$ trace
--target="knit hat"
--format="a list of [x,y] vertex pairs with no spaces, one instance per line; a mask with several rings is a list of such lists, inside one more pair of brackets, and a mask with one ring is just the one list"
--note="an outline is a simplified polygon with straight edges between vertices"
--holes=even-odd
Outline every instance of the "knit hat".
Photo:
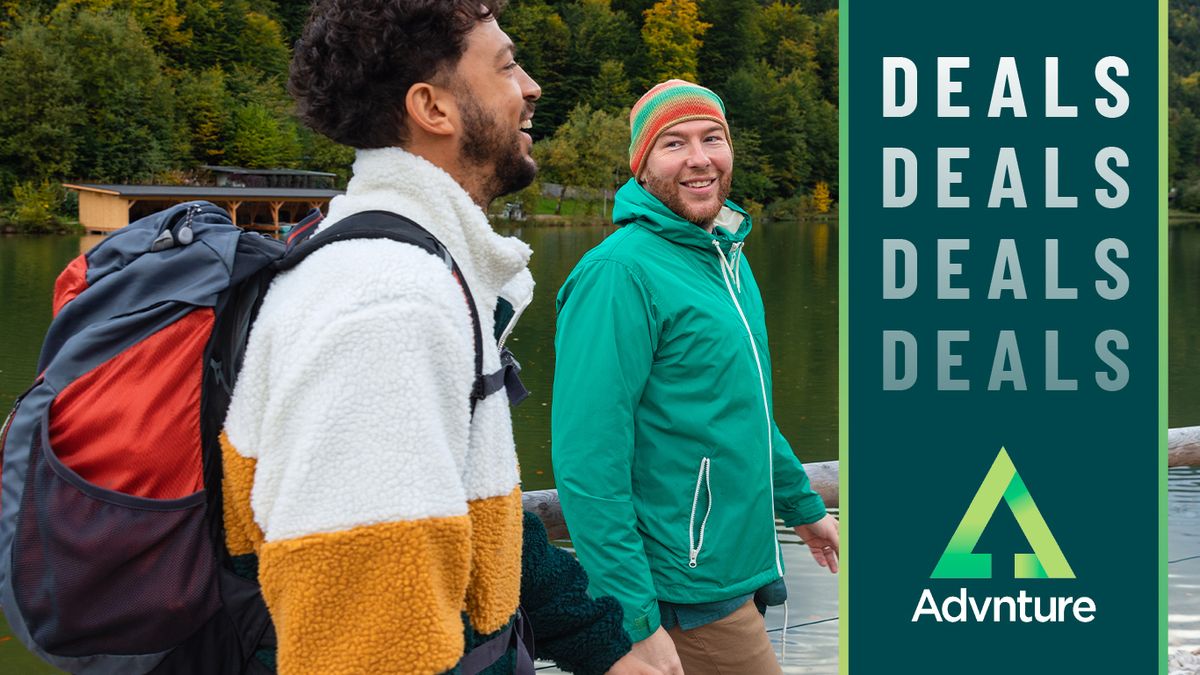
[[630,113],[631,141],[629,150],[630,166],[634,177],[638,177],[645,164],[647,154],[658,138],[666,129],[679,123],[700,119],[712,120],[722,125],[729,140],[729,130],[723,102],[713,91],[696,84],[678,79],[672,79],[654,86],[634,105]]

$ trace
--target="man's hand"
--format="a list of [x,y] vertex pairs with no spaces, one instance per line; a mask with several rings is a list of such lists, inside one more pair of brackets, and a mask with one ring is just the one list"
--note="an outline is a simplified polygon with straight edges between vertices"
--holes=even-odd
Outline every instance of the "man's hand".
[[838,569],[839,541],[839,523],[832,515],[826,514],[823,518],[813,523],[796,526],[795,530],[808,546],[813,557],[820,566],[828,568],[831,573],[836,573]]
[[685,675],[673,641],[667,632],[660,626],[655,632],[648,637],[633,644],[630,655],[658,669],[664,675]]
[[640,660],[630,653],[615,662],[605,675],[662,675],[662,671]]

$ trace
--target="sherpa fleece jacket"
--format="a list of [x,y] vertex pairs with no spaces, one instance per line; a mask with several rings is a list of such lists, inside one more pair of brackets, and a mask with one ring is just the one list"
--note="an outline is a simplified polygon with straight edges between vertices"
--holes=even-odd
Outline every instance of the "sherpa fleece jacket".
[[[414,246],[387,240],[352,240],[328,245],[273,281],[253,327],[222,435],[225,526],[231,555],[258,555],[258,578],[278,636],[278,670],[282,673],[438,673],[453,670],[467,647],[510,624],[520,599],[523,528],[519,478],[507,398],[501,391],[479,402],[472,417],[468,400],[474,377],[473,330],[461,288],[439,259]],[[333,199],[322,229],[357,211],[386,210],[408,216],[438,238],[454,256],[473,295],[480,318],[493,316],[500,296],[516,309],[506,332],[532,298],[533,280],[526,266],[531,252],[525,242],[495,234],[482,211],[449,175],[420,157],[392,148],[359,151],[346,194]],[[544,597],[537,607],[527,606],[536,634],[543,623],[550,639],[538,643],[539,656],[554,656],[556,644],[567,644],[581,672],[603,672],[627,649],[614,601],[588,601],[581,570],[542,580]],[[500,355],[495,341],[484,340],[483,373],[497,371]],[[526,524],[525,533],[547,548],[544,530]],[[555,614],[554,602],[570,602],[565,619]]]

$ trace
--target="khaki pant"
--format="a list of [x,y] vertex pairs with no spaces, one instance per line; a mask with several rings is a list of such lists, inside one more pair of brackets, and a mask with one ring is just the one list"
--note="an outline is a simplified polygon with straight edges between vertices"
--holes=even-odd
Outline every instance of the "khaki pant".
[[751,599],[731,614],[719,620],[694,629],[685,631],[676,626],[668,631],[675,645],[686,675],[781,675],[782,671],[766,632],[764,620]]

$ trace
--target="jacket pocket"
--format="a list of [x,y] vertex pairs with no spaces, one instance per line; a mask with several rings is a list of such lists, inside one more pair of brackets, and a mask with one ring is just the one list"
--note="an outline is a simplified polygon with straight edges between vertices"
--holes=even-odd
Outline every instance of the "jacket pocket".
[[[696,568],[698,557],[703,547],[706,524],[711,513],[712,497],[710,478],[711,459],[705,456],[701,461],[697,476],[689,522],[689,559],[688,564],[690,568]],[[700,504],[702,485],[705,498],[705,512],[700,522],[698,532],[696,526],[696,516]]]

